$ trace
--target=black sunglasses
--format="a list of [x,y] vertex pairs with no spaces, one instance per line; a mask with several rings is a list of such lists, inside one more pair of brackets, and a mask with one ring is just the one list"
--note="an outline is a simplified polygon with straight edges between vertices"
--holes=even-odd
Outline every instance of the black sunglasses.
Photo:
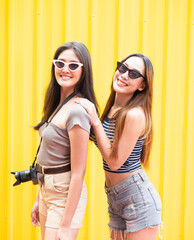
[[117,70],[121,73],[126,73],[124,72],[128,71],[128,76],[132,79],[136,79],[140,77],[141,77],[145,79],[145,77],[136,70],[131,69],[127,68],[127,66],[121,62],[117,62]]

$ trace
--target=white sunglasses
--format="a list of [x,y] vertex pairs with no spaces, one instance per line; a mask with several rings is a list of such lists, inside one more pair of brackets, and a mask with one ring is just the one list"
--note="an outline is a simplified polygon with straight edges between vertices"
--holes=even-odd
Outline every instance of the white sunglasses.
[[53,63],[55,67],[61,70],[62,70],[66,65],[68,69],[73,72],[74,71],[75,71],[80,67],[84,65],[81,63],[75,62],[71,62],[67,63],[63,61],[59,60],[53,60]]

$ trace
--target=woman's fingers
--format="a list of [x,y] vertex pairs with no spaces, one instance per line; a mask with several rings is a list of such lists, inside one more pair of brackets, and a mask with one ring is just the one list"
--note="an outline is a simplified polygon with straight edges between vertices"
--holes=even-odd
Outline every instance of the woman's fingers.
[[31,213],[31,220],[32,224],[34,227],[39,226],[40,226],[39,221],[39,214],[38,210],[37,212],[34,210],[32,210]]
[[87,100],[88,99],[76,98],[75,101],[75,103],[81,104],[86,110],[88,113],[92,113],[94,105],[94,104]]
[[95,105],[88,100],[84,98],[77,98],[76,97],[75,102],[81,105],[87,112],[91,118],[92,122],[92,124],[93,126],[99,123],[100,119],[99,121],[98,115],[96,111]]

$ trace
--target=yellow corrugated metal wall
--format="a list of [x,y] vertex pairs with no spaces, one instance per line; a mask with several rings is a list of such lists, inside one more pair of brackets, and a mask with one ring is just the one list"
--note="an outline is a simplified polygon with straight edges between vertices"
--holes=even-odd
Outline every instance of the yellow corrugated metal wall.
[[[0,217],[0,238],[10,240],[25,239],[40,239],[40,230],[32,227],[30,220],[30,213],[38,187],[29,182],[13,188],[14,180],[9,171],[27,169],[33,160],[39,140],[38,135],[31,127],[40,120],[44,93],[50,74],[51,61],[56,48],[64,42],[74,40],[81,41],[87,45],[91,53],[94,73],[94,84],[97,97],[102,110],[108,96],[111,80],[116,63],[130,53],[140,52],[148,56],[153,63],[155,69],[153,114],[154,126],[154,140],[150,167],[148,174],[161,196],[163,204],[163,213],[162,218],[164,223],[163,240],[194,240],[193,226],[194,202],[194,176],[193,172],[194,166],[193,156],[194,152],[194,125],[194,109],[192,105],[194,98],[194,0],[0,0],[0,32],[1,36],[0,45],[0,100],[1,104],[0,119]],[[86,176],[89,198],[82,229],[80,230],[78,239],[97,240],[108,240],[108,220],[106,198],[104,191],[104,177],[100,152],[90,143]]]

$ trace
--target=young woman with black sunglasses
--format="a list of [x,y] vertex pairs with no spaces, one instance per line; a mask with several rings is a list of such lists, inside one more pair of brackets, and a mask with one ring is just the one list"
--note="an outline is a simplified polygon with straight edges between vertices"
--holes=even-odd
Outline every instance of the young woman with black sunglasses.
[[41,138],[40,146],[38,154],[38,159],[37,170],[40,189],[31,212],[31,221],[34,226],[39,225],[40,221],[42,240],[75,240],[82,224],[82,220],[84,216],[87,200],[87,190],[84,182],[88,145],[91,123],[91,119],[84,108],[74,102],[76,96],[85,98],[93,103],[97,110],[97,104],[93,88],[93,79],[90,54],[85,45],[79,42],[68,42],[58,48],[55,53],[51,73],[51,80],[47,90],[44,103],[42,120],[34,128],[39,131]]
[[162,206],[160,198],[156,190],[149,180],[145,172],[142,168],[148,166],[150,150],[152,143],[152,96],[153,74],[153,68],[149,59],[141,54],[133,54],[126,57],[122,62],[118,62],[111,86],[111,92],[104,111],[100,120],[93,104],[86,100],[78,98],[75,101],[83,106],[91,117],[94,134],[90,137],[95,141],[102,155],[106,181],[105,188],[108,200],[109,224],[111,231],[111,239],[118,240],[126,239],[129,240],[152,240],[156,239],[157,231],[158,227],[162,225],[161,218],[161,212]]

